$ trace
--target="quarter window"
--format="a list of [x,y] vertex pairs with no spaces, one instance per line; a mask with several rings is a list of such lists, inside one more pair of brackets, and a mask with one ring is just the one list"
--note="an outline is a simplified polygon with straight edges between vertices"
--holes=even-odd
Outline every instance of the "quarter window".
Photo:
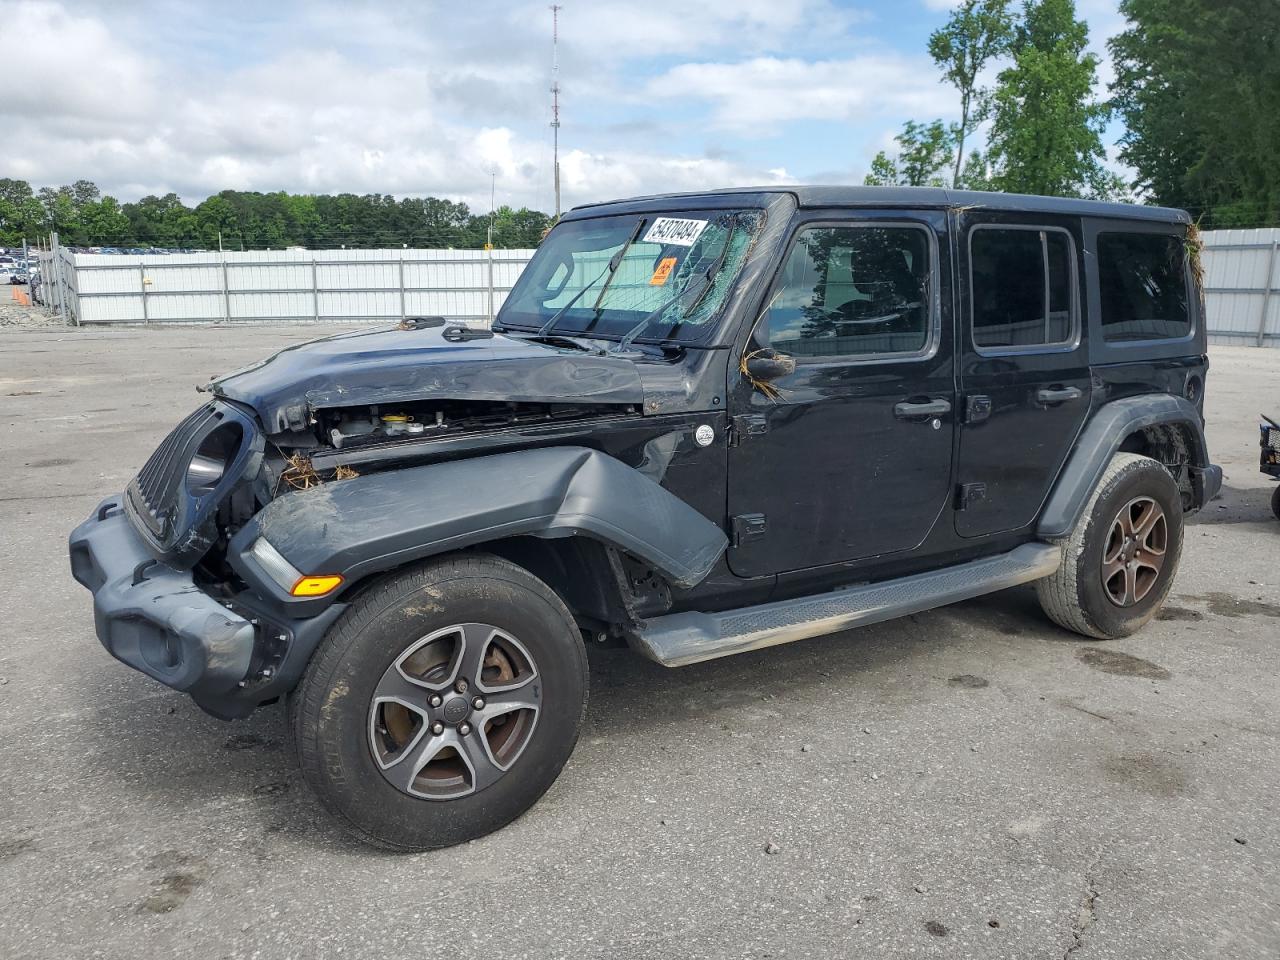
[[1069,235],[1057,230],[983,228],[973,230],[970,241],[973,340],[979,350],[997,350],[1058,345],[1072,341],[1074,334],[1072,247]]
[[1152,233],[1099,233],[1098,238],[1098,257],[1102,332],[1106,341],[1135,341],[1155,339],[1175,339],[1187,336],[1191,332],[1185,264],[1186,256],[1183,243],[1178,237]]
[[787,257],[781,283],[767,312],[769,344],[779,352],[797,357],[860,357],[922,353],[929,345],[931,326],[930,235],[923,229],[906,226],[809,227],[800,234]]

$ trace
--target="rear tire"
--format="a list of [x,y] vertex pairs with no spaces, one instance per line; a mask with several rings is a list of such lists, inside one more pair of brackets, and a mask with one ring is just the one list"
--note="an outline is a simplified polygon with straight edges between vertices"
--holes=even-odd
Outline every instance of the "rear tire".
[[587,660],[580,633],[563,601],[544,583],[517,565],[489,555],[461,555],[432,562],[394,575],[361,595],[324,638],[289,702],[290,724],[304,778],[336,819],[357,838],[385,849],[407,852],[447,847],[498,830],[530,808],[554,782],[576,744],[587,698]]
[[1118,453],[1112,459],[1064,546],[1063,562],[1054,574],[1035,583],[1038,597],[1044,612],[1058,625],[1090,638],[1113,639],[1133,634],[1155,616],[1169,594],[1183,543],[1183,518],[1180,492],[1171,474],[1157,460],[1130,453]]

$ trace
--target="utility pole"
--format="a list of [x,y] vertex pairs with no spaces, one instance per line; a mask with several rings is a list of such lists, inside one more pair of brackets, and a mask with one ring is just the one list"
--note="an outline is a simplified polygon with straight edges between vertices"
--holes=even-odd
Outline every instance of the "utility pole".
[[553,14],[553,62],[552,69],[553,79],[551,90],[553,97],[551,126],[553,130],[553,152],[555,207],[554,220],[558,221],[561,214],[560,168],[558,158],[558,135],[560,126],[559,101],[558,33],[558,15],[561,5],[555,4],[549,6]]
[[487,229],[485,246],[487,263],[488,295],[488,312],[490,324],[496,316],[495,306],[493,258],[493,231],[495,216],[495,198],[497,165],[490,170],[491,182],[491,198],[489,223]]

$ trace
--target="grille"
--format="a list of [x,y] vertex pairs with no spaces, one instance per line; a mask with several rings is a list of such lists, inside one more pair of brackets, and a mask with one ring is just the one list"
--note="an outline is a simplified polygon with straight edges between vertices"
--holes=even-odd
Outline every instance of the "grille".
[[170,537],[174,517],[178,509],[187,467],[199,444],[213,423],[222,419],[222,415],[211,403],[199,408],[180,423],[165,439],[146,462],[129,486],[130,498],[138,516],[162,545]]
[[1280,451],[1280,429],[1273,427],[1264,425],[1262,428],[1262,446],[1272,451]]

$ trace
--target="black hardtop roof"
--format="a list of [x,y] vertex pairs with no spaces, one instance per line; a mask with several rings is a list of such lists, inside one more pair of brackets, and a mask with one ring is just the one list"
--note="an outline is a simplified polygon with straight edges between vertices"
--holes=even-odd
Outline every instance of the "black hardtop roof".
[[731,188],[698,192],[665,194],[581,205],[573,209],[570,214],[588,215],[653,210],[674,200],[687,207],[690,201],[704,202],[737,198],[766,203],[771,196],[790,194],[801,208],[861,207],[928,208],[967,208],[1142,220],[1169,223],[1190,224],[1190,216],[1183,210],[1163,207],[1055,197],[961,190],[933,187],[882,187],[826,185],[804,185]]

